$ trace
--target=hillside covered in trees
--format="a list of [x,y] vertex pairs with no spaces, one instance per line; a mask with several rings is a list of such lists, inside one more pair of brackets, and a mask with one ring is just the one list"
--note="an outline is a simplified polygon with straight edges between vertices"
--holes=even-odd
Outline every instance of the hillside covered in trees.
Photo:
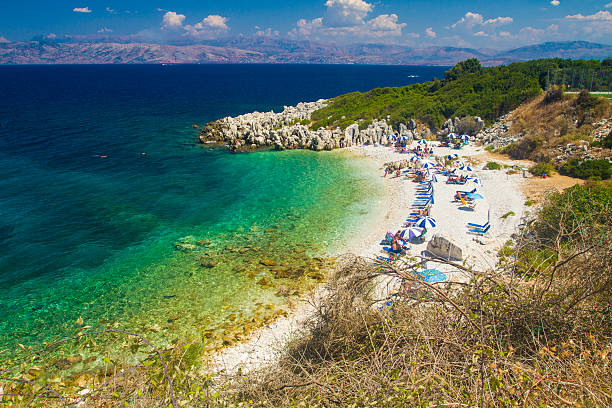
[[382,119],[389,116],[392,125],[415,119],[427,124],[431,129],[438,129],[446,119],[454,117],[471,116],[479,116],[489,123],[539,94],[550,84],[565,84],[603,90],[612,80],[612,60],[596,61],[549,59],[531,61],[490,68],[483,68],[477,59],[469,59],[458,64],[445,73],[445,78],[403,87],[387,88],[377,88],[365,93],[355,92],[339,96],[331,100],[331,104],[313,113],[311,128],[328,127],[339,127],[344,128],[353,123],[358,122],[364,127],[373,119]]

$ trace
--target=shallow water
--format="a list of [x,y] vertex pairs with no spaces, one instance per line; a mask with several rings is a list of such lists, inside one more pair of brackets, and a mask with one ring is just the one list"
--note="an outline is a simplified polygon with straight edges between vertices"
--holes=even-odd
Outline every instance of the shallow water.
[[[141,66],[123,67],[73,66],[65,67],[0,67],[0,214],[0,349],[14,349],[18,343],[35,345],[72,334],[78,317],[93,328],[112,326],[145,333],[160,346],[170,341],[210,336],[211,329],[226,337],[232,328],[261,323],[285,310],[286,297],[318,283],[317,268],[324,272],[322,263],[311,258],[334,252],[370,216],[376,204],[380,182],[372,163],[343,153],[298,151],[233,154],[196,143],[198,131],[190,125],[255,110],[282,110],[282,105],[326,97],[357,89],[406,84],[411,73],[418,72],[422,80],[441,74],[444,69],[409,67],[241,66]],[[277,265],[263,266],[261,260],[274,261]]]

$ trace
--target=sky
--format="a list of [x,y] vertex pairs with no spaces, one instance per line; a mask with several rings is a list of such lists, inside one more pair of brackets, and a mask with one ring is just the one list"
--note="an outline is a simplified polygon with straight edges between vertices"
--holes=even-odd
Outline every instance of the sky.
[[612,44],[612,0],[512,0],[508,1],[346,0],[180,0],[168,1],[146,0],[76,0],[36,1],[23,0],[0,3],[0,42],[28,41],[33,39],[60,40],[108,40],[165,43],[189,43],[245,35],[343,44],[366,43],[396,44],[415,47],[438,46],[507,49],[549,41],[566,41],[581,40]]

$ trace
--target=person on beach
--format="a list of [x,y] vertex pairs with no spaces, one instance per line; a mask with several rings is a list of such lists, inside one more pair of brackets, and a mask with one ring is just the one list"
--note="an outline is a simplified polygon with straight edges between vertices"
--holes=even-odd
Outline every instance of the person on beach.
[[401,250],[402,244],[400,244],[400,242],[404,243],[405,241],[401,235],[401,231],[398,230],[396,234],[394,236],[392,240],[392,250],[395,252],[400,252]]

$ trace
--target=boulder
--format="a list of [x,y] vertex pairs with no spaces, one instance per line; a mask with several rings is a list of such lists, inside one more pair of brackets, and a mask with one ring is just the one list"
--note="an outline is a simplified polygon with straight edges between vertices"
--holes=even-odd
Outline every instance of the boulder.
[[427,247],[427,251],[436,256],[446,260],[459,261],[463,260],[462,249],[448,237],[440,234],[435,234],[429,242]]

